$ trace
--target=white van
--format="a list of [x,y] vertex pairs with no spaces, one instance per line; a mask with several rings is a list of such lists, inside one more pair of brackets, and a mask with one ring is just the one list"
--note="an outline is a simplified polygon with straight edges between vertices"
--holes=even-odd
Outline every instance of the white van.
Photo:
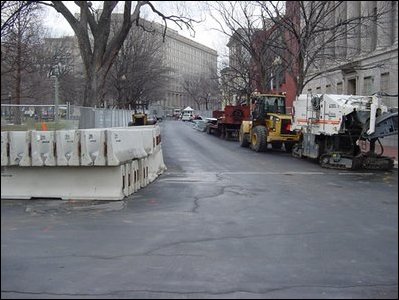
[[184,121],[190,121],[194,118],[194,114],[193,111],[183,111],[182,117],[181,120]]

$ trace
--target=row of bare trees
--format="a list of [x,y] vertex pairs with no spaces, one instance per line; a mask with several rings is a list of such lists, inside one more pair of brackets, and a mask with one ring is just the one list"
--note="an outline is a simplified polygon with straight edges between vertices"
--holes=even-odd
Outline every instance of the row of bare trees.
[[[2,99],[7,99],[9,94],[12,93],[12,103],[17,104],[35,99],[42,104],[44,95],[51,98],[53,94],[52,80],[48,78],[49,70],[56,64],[62,64],[63,68],[59,78],[61,83],[61,99],[85,106],[100,106],[109,99],[113,99],[114,104],[123,107],[142,105],[147,106],[152,99],[160,100],[165,79],[171,70],[164,66],[161,48],[165,32],[154,33],[152,29],[146,27],[149,23],[142,23],[141,12],[145,7],[164,21],[164,30],[169,22],[192,29],[192,20],[185,17],[164,14],[148,1],[139,1],[135,4],[130,1],[125,1],[123,14],[118,14],[118,21],[111,17],[119,1],[105,1],[101,9],[95,9],[90,1],[75,2],[81,12],[75,16],[61,1],[45,2],[19,1],[2,1],[1,49],[2,53]],[[75,32],[75,42],[65,46],[60,38],[56,43],[50,42],[55,39],[45,39],[45,34],[40,28],[40,14],[44,6],[50,6],[63,15]],[[77,45],[79,49],[78,57],[71,55]]]

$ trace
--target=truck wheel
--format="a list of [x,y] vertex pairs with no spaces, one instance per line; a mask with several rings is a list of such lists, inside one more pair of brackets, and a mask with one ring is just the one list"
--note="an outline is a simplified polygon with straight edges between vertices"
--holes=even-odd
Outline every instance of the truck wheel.
[[266,127],[262,126],[256,126],[253,130],[251,136],[251,147],[254,151],[258,152],[262,152],[266,151],[267,147],[267,131]]
[[241,147],[248,147],[249,145],[248,139],[248,135],[244,133],[243,132],[240,128],[239,135],[239,143]]

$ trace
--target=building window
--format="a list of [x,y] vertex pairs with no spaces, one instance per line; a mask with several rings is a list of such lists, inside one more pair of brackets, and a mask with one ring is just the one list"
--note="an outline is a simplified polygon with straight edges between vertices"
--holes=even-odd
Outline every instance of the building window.
[[321,94],[321,87],[317,87],[316,90],[316,94]]
[[383,73],[381,74],[380,89],[382,92],[389,93],[390,91],[390,79],[388,71],[387,73]]
[[326,85],[326,92],[327,94],[331,94],[332,93],[332,89],[330,84]]
[[367,76],[369,77],[364,77],[363,90],[363,95],[369,95],[373,94],[374,90],[374,78],[371,76]]
[[337,95],[338,94],[343,94],[343,84],[342,82],[338,82],[336,88]]

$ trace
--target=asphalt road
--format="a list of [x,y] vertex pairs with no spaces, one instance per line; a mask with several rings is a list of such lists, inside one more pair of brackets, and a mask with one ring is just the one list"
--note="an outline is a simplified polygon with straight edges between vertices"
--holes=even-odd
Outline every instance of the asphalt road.
[[355,298],[398,298],[398,169],[391,172],[354,172],[323,169],[313,162],[294,158],[280,150],[257,154],[246,148],[240,148],[237,142],[223,140],[192,129],[190,124],[177,121],[166,121],[161,124],[164,158],[168,170],[153,183],[123,201],[105,202],[78,202],[55,200],[1,201],[1,298]]

